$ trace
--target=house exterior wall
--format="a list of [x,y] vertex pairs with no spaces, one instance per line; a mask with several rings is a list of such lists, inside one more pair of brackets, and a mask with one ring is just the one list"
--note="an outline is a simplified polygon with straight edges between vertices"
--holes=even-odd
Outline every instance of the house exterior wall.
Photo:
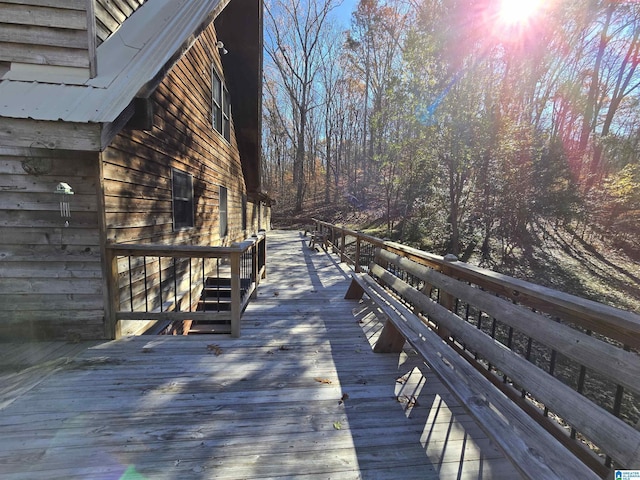
[[[98,203],[98,171],[97,154],[36,149],[0,148],[0,339],[28,337],[33,338],[60,338],[74,341],[83,338],[102,338],[104,334],[104,307]],[[60,205],[63,195],[54,193],[59,182],[69,183],[75,194],[69,197],[71,216],[67,227],[60,211]]]
[[[28,148],[0,141],[0,338],[58,338],[71,340],[108,338],[113,334],[105,319],[109,298],[107,290],[108,268],[103,259],[107,243],[151,243],[167,245],[229,245],[269,226],[269,209],[263,202],[247,194],[238,147],[234,134],[232,97],[230,142],[212,127],[212,63],[220,74],[224,71],[216,44],[215,27],[211,24],[166,75],[149,99],[154,111],[152,126],[131,125],[120,132],[103,152],[63,151],[37,143]],[[190,174],[194,181],[194,228],[175,229],[173,221],[172,168]],[[69,183],[75,192],[70,198],[71,216],[68,227],[60,212],[60,195],[53,193],[59,182]],[[227,189],[227,234],[220,235],[220,186]],[[123,324],[122,332],[133,331]],[[72,0],[59,3],[67,7]],[[61,128],[70,126],[58,121]],[[24,124],[38,123],[27,119]],[[122,299],[128,294],[120,291]]]
[[[144,130],[125,128],[101,155],[104,191],[106,243],[131,243],[180,245],[228,246],[257,232],[265,220],[257,215],[256,204],[247,199],[244,177],[233,125],[233,98],[231,98],[231,133],[229,142],[212,125],[212,66],[220,73],[224,72],[218,50],[215,28],[212,23],[172,69],[150,97],[153,108],[153,126]],[[146,272],[162,270],[157,276],[164,279],[172,278],[174,270],[170,263],[159,264],[156,259],[149,259],[149,264],[135,266],[133,277],[138,279],[133,287],[133,299],[129,287],[129,266],[122,260],[118,266],[120,286],[119,301],[126,308],[159,309],[160,304],[149,305],[144,293],[147,288],[143,283],[143,266]],[[172,169],[193,175],[194,227],[176,229],[173,216],[172,189]],[[141,321],[121,320],[117,329],[120,335],[138,333],[151,325]],[[220,219],[220,186],[227,189],[227,235],[221,235]],[[201,264],[194,262],[189,269],[194,277],[190,285],[202,283]],[[154,286],[149,289],[154,299],[159,297]],[[180,277],[176,283],[181,284],[186,280]]]
[[[147,243],[209,245],[226,245],[243,239],[258,229],[253,227],[242,230],[242,196],[246,193],[239,155],[232,128],[231,142],[227,142],[212,126],[211,67],[213,62],[219,72],[223,71],[218,53],[214,28],[212,24],[175,66],[152,95],[154,111],[153,129],[146,131],[126,129],[118,135],[102,155],[104,178],[107,243]],[[195,212],[195,228],[173,231],[171,177],[173,168],[193,175]],[[228,235],[221,237],[219,233],[219,185],[228,189]]]
[[93,27],[93,18],[90,10],[91,4],[86,0],[24,0],[19,3],[13,2],[0,2],[0,61],[15,62],[28,64],[89,69],[95,53],[92,48],[96,44],[89,39],[94,35],[90,31]]

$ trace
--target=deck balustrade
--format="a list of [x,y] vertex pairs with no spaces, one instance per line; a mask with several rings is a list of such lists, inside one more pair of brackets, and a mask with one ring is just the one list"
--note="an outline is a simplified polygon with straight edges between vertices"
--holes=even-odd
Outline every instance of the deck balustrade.
[[[266,235],[262,231],[258,235],[228,247],[117,244],[108,245],[106,249],[108,258],[110,299],[108,328],[112,337],[121,337],[121,321],[141,321],[172,322],[188,321],[230,323],[230,333],[235,337],[240,337],[240,317],[250,298],[254,295],[260,280],[266,276]],[[212,292],[207,298],[202,298],[205,287]],[[221,290],[225,280],[229,289]]]
[[[315,230],[326,235],[331,249],[357,272],[368,271],[377,248],[406,258],[466,284],[477,291],[491,292],[496,302],[480,302],[471,289],[464,292],[443,280],[439,287],[426,282],[409,269],[404,269],[397,264],[389,265],[389,271],[491,337],[499,349],[505,347],[554,376],[627,424],[637,429],[640,422],[637,417],[640,406],[640,316],[621,310],[458,261],[454,256],[439,256],[315,219]],[[471,346],[447,332],[441,335],[465,358],[513,401],[526,411],[599,475],[605,476],[618,464],[605,454],[608,425],[595,426],[604,434],[587,435],[573,427],[541,400],[546,394],[544,385],[540,385],[537,391],[525,390],[512,378],[497,369]],[[425,313],[422,319],[437,329],[438,325]],[[577,340],[572,343],[571,331],[581,333],[578,337],[587,341]],[[584,419],[584,424],[593,423],[597,419]]]

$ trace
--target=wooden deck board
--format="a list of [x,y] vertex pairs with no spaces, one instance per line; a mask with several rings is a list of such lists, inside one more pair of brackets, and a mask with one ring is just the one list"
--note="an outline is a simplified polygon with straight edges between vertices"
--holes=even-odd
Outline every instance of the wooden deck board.
[[401,354],[374,354],[370,349],[382,326],[366,304],[342,300],[349,283],[347,269],[323,251],[317,252],[304,247],[304,238],[296,233],[272,232],[269,236],[268,278],[243,316],[241,339],[218,336],[133,337],[91,346],[79,354],[46,346],[47,354],[16,349],[0,358],[35,368],[48,362],[56,367],[21,391],[17,383],[11,402],[0,408],[0,477],[4,479],[127,479],[241,479],[273,478],[334,479],[483,479],[520,477],[454,399],[409,349]]

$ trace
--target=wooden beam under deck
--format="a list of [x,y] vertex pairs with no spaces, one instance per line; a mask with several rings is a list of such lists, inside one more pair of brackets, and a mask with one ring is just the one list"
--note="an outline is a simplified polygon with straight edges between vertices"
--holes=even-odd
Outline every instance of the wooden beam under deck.
[[520,477],[454,399],[410,350],[394,354],[374,354],[371,348],[383,325],[368,304],[343,299],[349,285],[347,269],[326,252],[307,249],[304,237],[296,232],[271,232],[269,236],[269,279],[259,285],[257,295],[242,316],[242,337],[234,340],[228,336],[140,336],[94,345],[62,362],[49,355],[41,358],[49,365],[40,381],[16,392],[15,398],[0,408],[0,468],[3,478],[41,479],[74,478],[110,479],[126,477],[162,479],[246,478],[365,479],[511,479]]

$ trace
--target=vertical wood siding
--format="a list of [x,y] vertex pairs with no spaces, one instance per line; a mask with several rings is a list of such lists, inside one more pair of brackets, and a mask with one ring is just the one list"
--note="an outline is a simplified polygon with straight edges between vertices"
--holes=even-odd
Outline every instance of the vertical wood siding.
[[[29,162],[20,153],[0,155],[0,338],[27,336],[65,338],[71,340],[83,338],[102,338],[104,333],[103,319],[104,313],[103,290],[97,207],[97,156],[77,152],[50,156],[42,151],[24,151],[25,155],[36,155],[37,160]],[[71,208],[70,224],[66,228],[60,213],[60,195],[53,193],[59,181],[69,183],[76,194],[70,198]],[[36,162],[41,170],[34,175],[29,165]]]
[[16,62],[32,64],[89,68],[93,53],[90,49],[87,15],[87,0],[5,0],[0,2],[0,61]]

